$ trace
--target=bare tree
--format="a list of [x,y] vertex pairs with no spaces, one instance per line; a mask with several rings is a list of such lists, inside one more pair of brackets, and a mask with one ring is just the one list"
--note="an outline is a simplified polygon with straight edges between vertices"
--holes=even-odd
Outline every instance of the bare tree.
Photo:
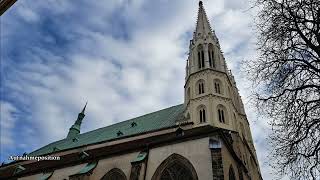
[[270,137],[270,141],[272,149],[271,155],[272,165],[277,171],[281,175],[287,174],[291,179],[320,179],[320,0],[256,0],[255,5],[258,9],[258,13],[256,23],[258,38],[258,51],[259,55],[256,59],[245,62],[245,69],[255,86],[255,101],[260,112],[266,114],[271,119],[272,133]]

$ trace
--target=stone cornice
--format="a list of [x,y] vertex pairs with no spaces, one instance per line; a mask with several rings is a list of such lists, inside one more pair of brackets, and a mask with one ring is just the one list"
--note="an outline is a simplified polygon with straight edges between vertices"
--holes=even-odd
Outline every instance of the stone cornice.
[[207,68],[209,67],[202,69],[196,72],[189,74],[186,79],[185,82],[184,88],[185,88],[189,81],[190,77],[196,74],[198,74],[202,72],[207,72],[205,71],[212,73],[210,72],[215,72],[220,73],[224,75],[226,75],[227,78],[232,87],[235,87],[232,83],[229,76],[226,72],[221,71],[211,68]]
[[198,101],[207,97],[214,97],[222,99],[227,102],[230,102],[235,110],[239,115],[244,117],[244,118],[248,123],[249,125],[248,119],[247,121],[247,116],[244,114],[243,114],[237,110],[237,109],[231,98],[224,96],[222,96],[218,94],[211,93],[207,93],[203,95],[201,95],[192,99],[189,99],[187,105],[187,106],[189,105],[191,101]]

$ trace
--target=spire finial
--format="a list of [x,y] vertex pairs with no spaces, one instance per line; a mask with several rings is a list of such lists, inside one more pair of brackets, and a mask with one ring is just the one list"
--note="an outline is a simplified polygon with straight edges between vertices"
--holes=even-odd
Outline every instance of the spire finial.
[[201,1],[199,1],[199,6],[202,6],[203,4],[203,2]]
[[87,101],[81,112],[83,114],[84,114],[88,101]]

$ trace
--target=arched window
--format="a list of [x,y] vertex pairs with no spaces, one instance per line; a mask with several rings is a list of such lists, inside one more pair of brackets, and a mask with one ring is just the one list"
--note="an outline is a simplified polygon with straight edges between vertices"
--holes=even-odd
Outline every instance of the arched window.
[[226,108],[222,105],[221,104],[217,106],[218,115],[218,119],[220,123],[224,123],[227,124],[227,112]]
[[162,162],[155,172],[151,179],[152,180],[198,180],[197,174],[193,166],[189,161],[189,160],[182,156],[177,154],[171,154],[167,159]]
[[202,45],[198,45],[198,50],[197,48],[198,52],[198,67],[199,69],[203,69],[205,66],[204,54],[204,50]]
[[218,109],[218,114],[219,122],[224,123],[225,123],[225,121],[224,110],[222,109]]
[[229,180],[236,180],[234,171],[232,165],[230,165],[229,172]]
[[126,180],[126,177],[122,170],[121,170],[117,168],[114,168],[112,169],[106,174],[100,179],[102,180]]
[[208,46],[208,51],[209,63],[210,67],[215,67],[214,56],[214,51],[213,44],[210,43]]
[[202,81],[201,83],[199,83],[198,87],[199,91],[199,95],[200,94],[204,93],[204,84]]
[[215,93],[216,93],[220,94],[221,92],[220,87],[220,83],[216,82],[214,83]]
[[204,79],[203,81],[202,79],[198,81],[197,84],[198,94],[203,94],[205,91],[204,86],[205,88],[204,83]]
[[214,92],[218,94],[223,94],[223,88],[222,83],[219,79],[215,79],[214,82]]
[[204,105],[202,105],[198,107],[199,117],[200,123],[202,123],[206,122],[206,109]]

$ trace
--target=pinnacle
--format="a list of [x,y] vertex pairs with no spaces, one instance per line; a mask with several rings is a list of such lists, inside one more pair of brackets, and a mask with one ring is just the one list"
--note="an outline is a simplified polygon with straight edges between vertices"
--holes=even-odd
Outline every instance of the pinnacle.
[[196,28],[195,34],[197,35],[198,34],[209,34],[207,33],[211,32],[211,29],[210,24],[207,17],[206,13],[203,6],[203,2],[201,1],[199,1],[199,7],[197,23]]

